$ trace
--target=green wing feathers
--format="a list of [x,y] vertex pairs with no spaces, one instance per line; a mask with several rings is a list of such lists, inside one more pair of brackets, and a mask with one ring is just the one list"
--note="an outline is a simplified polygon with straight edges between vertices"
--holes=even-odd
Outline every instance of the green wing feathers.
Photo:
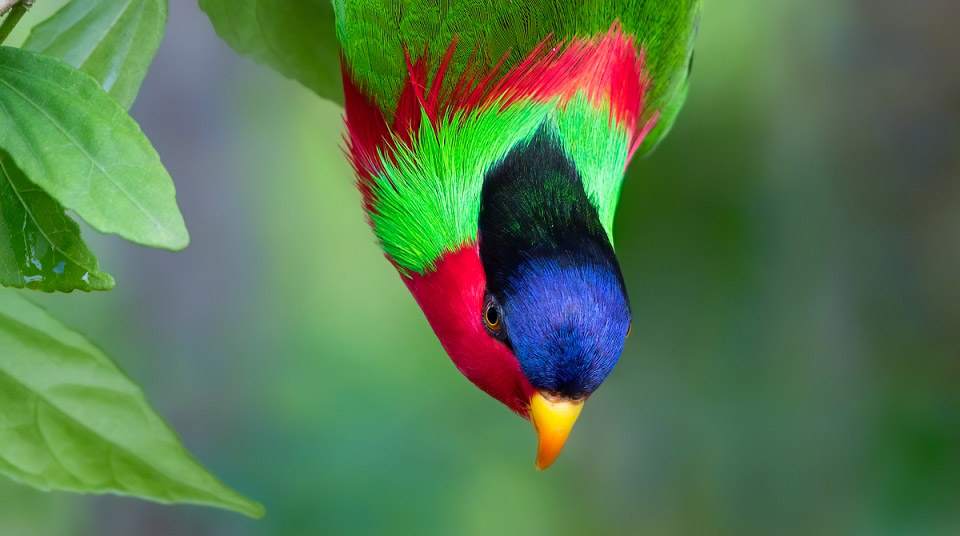
[[613,22],[618,20],[627,34],[643,48],[645,64],[650,81],[645,109],[648,116],[659,111],[657,123],[638,150],[641,155],[649,151],[669,129],[685,97],[694,37],[700,10],[700,0],[622,0],[618,1],[548,0],[462,0],[334,0],[337,32],[347,67],[354,81],[375,100],[388,117],[392,115],[408,74],[405,52],[414,60],[426,53],[429,58],[441,58],[455,38],[458,43],[449,67],[447,80],[457,80],[471,61],[481,72],[484,67],[491,68],[504,58],[502,69],[507,70],[523,59],[547,37],[560,43],[573,38],[589,38],[609,30]]

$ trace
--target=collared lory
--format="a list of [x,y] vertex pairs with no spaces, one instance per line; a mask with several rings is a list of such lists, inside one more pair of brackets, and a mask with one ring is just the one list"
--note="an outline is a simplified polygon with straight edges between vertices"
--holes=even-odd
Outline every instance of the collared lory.
[[670,127],[685,97],[700,4],[699,0],[444,0],[335,0],[336,30],[341,45],[348,149],[370,223],[389,261],[395,266],[456,367],[475,385],[533,423],[540,439],[536,467],[547,468],[558,455],[584,403],[608,376],[619,358],[631,326],[631,308],[613,244],[613,219],[625,171],[632,158],[650,150]]

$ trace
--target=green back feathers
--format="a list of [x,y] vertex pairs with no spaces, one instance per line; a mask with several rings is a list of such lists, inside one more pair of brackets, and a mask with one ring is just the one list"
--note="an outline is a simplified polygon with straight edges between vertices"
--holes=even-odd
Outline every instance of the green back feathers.
[[503,67],[508,69],[524,58],[538,44],[548,36],[560,42],[576,37],[586,38],[608,31],[615,20],[619,20],[626,33],[645,49],[645,65],[651,81],[647,105],[648,115],[660,110],[659,120],[640,147],[639,154],[647,153],[669,129],[685,97],[689,67],[701,0],[471,0],[335,0],[336,30],[350,74],[363,90],[369,92],[388,115],[394,110],[407,73],[404,46],[413,60],[427,50],[430,58],[441,58],[455,37],[461,44],[454,53],[448,80],[459,79],[472,55],[476,65],[491,67],[509,52]]

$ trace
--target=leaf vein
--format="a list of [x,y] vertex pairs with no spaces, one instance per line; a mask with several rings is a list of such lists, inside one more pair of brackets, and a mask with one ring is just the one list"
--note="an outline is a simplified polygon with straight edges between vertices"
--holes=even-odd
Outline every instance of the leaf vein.
[[[52,409],[78,426],[84,429],[107,444],[137,460],[150,469],[163,476],[198,493],[202,496],[211,497],[210,491],[199,488],[172,475],[162,468],[158,467],[141,456],[122,445],[115,443],[70,414],[29,385],[0,368],[0,376],[7,378],[14,383],[22,387],[33,394],[38,400],[44,402]],[[0,312],[0,319],[5,319],[13,324],[21,326],[23,331],[37,331],[30,327],[22,324]],[[121,489],[114,474],[113,482],[117,487],[117,491],[131,491]],[[49,443],[45,436],[44,441]],[[51,448],[51,454],[56,457],[53,453]],[[70,473],[73,477],[77,476]]]
[[[82,145],[51,116],[45,110],[7,81],[0,78],[0,83],[6,86],[28,103],[45,117],[70,141],[72,145],[82,153],[91,164],[100,170],[103,175],[121,192],[149,219],[154,223],[157,228],[169,234],[170,232],[148,211],[98,162],[89,153]],[[28,77],[37,78],[25,72],[3,66],[3,69],[21,74]]]
[[[43,237],[53,250],[58,252],[66,259],[94,275],[97,271],[84,263],[77,260],[57,245],[44,230],[37,220],[32,211],[19,192],[4,164],[2,159],[0,159],[0,169],[10,185],[11,189],[17,197],[24,209],[25,213],[30,219]],[[67,230],[63,229],[55,233],[67,232]]]

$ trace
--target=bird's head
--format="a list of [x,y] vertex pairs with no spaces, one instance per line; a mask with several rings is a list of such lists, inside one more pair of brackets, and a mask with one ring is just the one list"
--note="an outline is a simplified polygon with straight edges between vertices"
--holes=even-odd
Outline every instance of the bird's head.
[[617,362],[630,326],[630,311],[618,272],[610,267],[570,258],[535,258],[522,263],[504,277],[488,278],[483,310],[483,321],[488,335],[505,345],[513,354],[525,379],[535,391],[529,402],[529,415],[541,438],[537,464],[541,469],[547,467],[559,452],[584,402],[601,384]]
[[451,358],[463,374],[475,384],[533,422],[539,436],[537,468],[547,468],[558,455],[586,399],[600,386],[618,360],[631,324],[630,307],[619,266],[609,240],[585,192],[576,167],[556,138],[544,129],[519,145],[488,171],[484,183],[477,241],[441,257],[432,273],[411,278],[407,283]]

